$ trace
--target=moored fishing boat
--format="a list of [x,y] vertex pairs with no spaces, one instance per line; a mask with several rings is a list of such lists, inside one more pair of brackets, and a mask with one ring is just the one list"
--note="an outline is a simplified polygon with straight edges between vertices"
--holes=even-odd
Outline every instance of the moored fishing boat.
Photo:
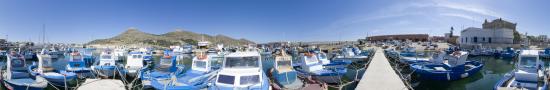
[[270,79],[273,83],[271,84],[273,88],[275,88],[277,90],[299,90],[303,88],[304,84],[304,82],[298,78],[298,74],[293,68],[291,65],[292,61],[292,57],[285,54],[287,53],[285,52],[281,50],[282,51],[277,52],[274,57],[275,57],[275,61],[273,65],[274,65],[272,69],[270,69],[269,73]]
[[538,55],[542,58],[546,58],[544,59],[550,58],[550,48],[545,48],[547,49],[543,49],[545,50],[543,51]]
[[144,66],[144,53],[142,52],[130,52],[129,54],[128,52],[126,63],[124,67],[124,69],[125,73],[131,77],[136,77],[138,74],[139,70],[141,70]]
[[356,47],[349,46],[347,47],[342,48],[341,53],[338,57],[337,55],[335,59],[334,57],[334,60],[345,60],[353,62],[365,62],[367,61],[369,52],[365,52],[360,49]]
[[250,90],[269,90],[270,87],[268,78],[262,69],[261,57],[258,51],[244,51],[240,52],[231,53],[225,56],[221,71],[217,73],[215,81],[214,80],[213,86],[209,87],[210,90],[232,90],[234,89],[239,90],[243,89]]
[[341,82],[342,77],[347,71],[347,69],[345,67],[339,66],[334,67],[326,68],[320,62],[315,54],[307,52],[306,53],[305,53],[298,58],[300,62],[301,62],[299,66],[295,66],[294,68],[298,71],[298,74],[303,76],[304,77],[311,77],[315,79],[324,83],[337,83]]
[[73,51],[68,57],[66,68],[67,71],[78,73],[86,73],[91,71],[91,69],[86,67],[87,66],[84,60],[82,55],[77,51]]
[[519,56],[519,60],[516,64],[516,69],[506,74],[494,87],[495,90],[547,90],[548,88],[548,73],[547,69],[544,68],[544,62],[542,62],[539,58],[539,52],[536,50],[522,50]]
[[82,58],[85,64],[84,63],[85,67],[90,67],[95,61],[95,57],[93,55],[93,51],[96,49],[92,48],[85,48],[81,53]]
[[442,52],[441,51],[438,55],[434,55],[434,59],[430,62],[421,62],[410,64],[411,69],[413,70],[415,74],[419,75],[421,79],[429,80],[433,80],[448,81],[456,80],[468,77],[478,72],[483,68],[484,64],[480,62],[476,61],[467,61],[468,56],[468,52],[462,51],[456,51],[451,54],[446,54]]
[[415,48],[413,47],[407,47],[409,48],[405,48],[405,50],[400,52],[399,55],[399,60],[400,58],[399,62],[405,64],[410,64],[420,62],[425,62],[430,60],[430,58],[426,56],[426,54],[425,53],[421,53],[417,52]]
[[151,81],[152,85],[155,89],[161,90],[178,90],[189,89],[187,90],[195,89],[193,90],[201,89],[205,89],[210,81],[213,80],[216,75],[218,71],[213,67],[211,62],[212,56],[207,55],[206,52],[196,52],[197,54],[192,60],[192,64],[191,69],[180,75],[176,75],[178,74],[171,76],[176,78],[178,79],[170,79],[172,80],[164,79],[159,79],[153,80]]
[[159,64],[160,65],[155,65],[155,67],[150,69],[151,68],[142,68],[139,75],[141,80],[144,87],[153,87],[157,89],[164,89],[163,87],[166,85],[159,85],[158,82],[159,81],[166,83],[168,83],[173,80],[176,79],[176,76],[180,76],[182,74],[184,66],[182,65],[178,65],[176,61],[176,57],[170,54],[173,53],[168,50],[166,50],[163,57],[161,57]]
[[52,61],[52,59],[49,54],[45,53],[48,51],[43,50],[42,53],[38,54],[37,53],[38,60],[38,64],[34,64],[33,62],[33,65],[29,66],[28,70],[33,77],[39,76],[44,78],[49,82],[56,86],[68,87],[69,86],[76,85],[77,81],[76,83],[77,76],[76,74],[72,72],[68,72],[64,70],[55,70],[55,68],[53,68]]
[[92,66],[91,69],[100,76],[105,77],[110,77],[114,76],[114,75],[119,73],[119,69],[121,69],[122,68],[118,68],[118,64],[116,62],[116,55],[109,50],[105,50],[107,51],[102,52],[99,57],[99,62],[97,64]]
[[503,51],[500,56],[505,59],[509,59],[514,58],[517,56],[517,52],[513,49],[515,48],[507,47],[509,48],[505,48],[507,49]]
[[2,71],[2,78],[1,78],[5,87],[10,90],[42,90],[47,87],[48,82],[47,81],[47,80],[42,77],[38,76],[36,76],[34,80],[27,71],[27,67],[26,65],[25,58],[21,55],[14,52],[13,52],[9,54],[8,53],[6,65],[7,64],[6,68],[7,69]]

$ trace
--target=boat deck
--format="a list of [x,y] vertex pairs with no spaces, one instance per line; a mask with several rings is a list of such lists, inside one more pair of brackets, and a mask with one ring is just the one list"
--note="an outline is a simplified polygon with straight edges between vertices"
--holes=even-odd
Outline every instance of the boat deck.
[[83,83],[84,84],[77,89],[79,90],[126,90],[124,83],[120,80],[112,79],[86,79],[87,80]]
[[360,80],[358,85],[355,90],[403,90],[407,90],[408,88],[405,84],[393,69],[388,61],[388,59],[386,58],[382,49],[377,49],[373,58],[371,62],[363,76],[363,79]]

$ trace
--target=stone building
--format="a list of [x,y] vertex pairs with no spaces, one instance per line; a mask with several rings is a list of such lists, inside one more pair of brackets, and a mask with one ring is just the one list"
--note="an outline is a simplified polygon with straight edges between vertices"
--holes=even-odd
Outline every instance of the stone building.
[[461,34],[457,42],[459,42],[461,47],[468,49],[470,49],[476,46],[480,46],[481,45],[485,47],[494,48],[516,47],[518,47],[518,45],[514,44],[514,39],[516,31],[516,23],[512,23],[501,19],[496,19],[491,22],[487,22],[486,19],[482,26],[482,28],[470,27],[465,29],[461,31]]

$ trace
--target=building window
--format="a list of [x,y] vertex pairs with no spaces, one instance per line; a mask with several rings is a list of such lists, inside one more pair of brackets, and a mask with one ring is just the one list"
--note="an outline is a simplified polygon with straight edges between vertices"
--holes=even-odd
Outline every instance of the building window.
[[482,40],[484,43],[486,41],[485,37],[483,37]]
[[490,43],[492,43],[492,38],[490,36],[488,39],[489,44]]
[[479,42],[478,41],[477,39],[479,38],[475,37],[473,39],[474,44],[475,43]]
[[468,38],[466,36],[465,38],[465,42],[468,42]]

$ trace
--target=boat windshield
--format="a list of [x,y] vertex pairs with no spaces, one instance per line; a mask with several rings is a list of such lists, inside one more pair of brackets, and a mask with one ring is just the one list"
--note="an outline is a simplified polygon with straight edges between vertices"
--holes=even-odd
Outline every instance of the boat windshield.
[[277,61],[277,66],[280,67],[290,67],[291,65],[291,61]]
[[112,56],[110,55],[103,55],[102,54],[101,59],[112,59]]
[[247,57],[228,57],[226,58],[225,67],[230,68],[242,68],[255,67],[259,67],[259,60],[258,58],[260,57],[254,56],[251,56]]
[[307,61],[304,63],[315,63],[319,61],[315,58],[317,57],[311,57],[305,56],[307,57],[305,61]]
[[218,77],[218,82],[220,83],[229,84],[233,85],[235,80],[235,76],[224,75],[220,74]]
[[240,85],[247,85],[256,84],[260,82],[259,79],[260,81],[259,77],[260,79],[259,75],[253,75],[249,76],[241,76],[240,79]]
[[200,68],[206,68],[206,63],[208,62],[204,61],[200,61],[196,60],[198,61],[194,61],[194,66]]
[[11,62],[11,66],[14,67],[24,67],[25,65],[25,61],[22,59],[18,57],[13,57],[15,58],[10,58],[12,59]]
[[320,53],[319,55],[319,59],[327,59],[327,58],[326,54]]
[[134,59],[137,59],[142,58],[142,55],[132,55],[133,60]]
[[42,67],[51,67],[51,62],[50,64],[51,58],[43,58],[42,61]]
[[519,65],[522,67],[536,67],[536,65],[537,57],[521,57],[521,59]]
[[160,61],[160,65],[167,65],[171,66],[172,64],[172,58],[162,58]]
[[84,55],[92,55],[92,52],[90,51],[86,51],[85,50]]
[[82,61],[82,56],[78,55],[73,55],[72,57],[72,61]]

